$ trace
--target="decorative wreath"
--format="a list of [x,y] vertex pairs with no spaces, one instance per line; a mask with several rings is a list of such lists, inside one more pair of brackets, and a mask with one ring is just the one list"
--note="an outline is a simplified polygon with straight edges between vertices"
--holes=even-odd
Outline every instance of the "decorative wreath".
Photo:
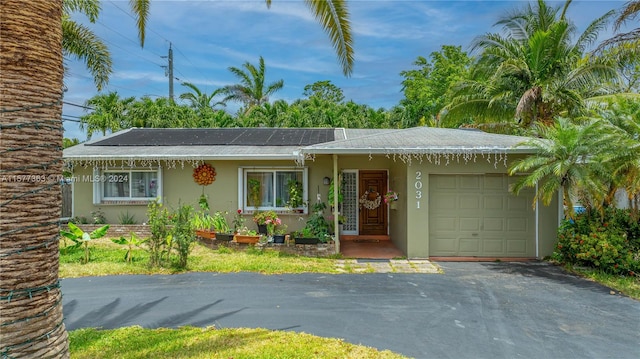
[[212,184],[215,180],[216,173],[215,168],[208,164],[203,164],[194,169],[193,174],[194,181],[198,184],[204,186]]
[[359,203],[365,208],[371,210],[373,210],[379,207],[381,203],[382,198],[379,192],[372,191],[376,193],[376,198],[373,200],[369,200],[369,194],[372,192],[368,191],[364,191],[366,192],[360,197]]

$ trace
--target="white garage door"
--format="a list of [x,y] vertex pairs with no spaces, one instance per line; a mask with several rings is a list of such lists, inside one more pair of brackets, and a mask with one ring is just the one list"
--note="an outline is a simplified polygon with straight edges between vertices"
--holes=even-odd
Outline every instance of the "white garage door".
[[431,175],[429,182],[430,187],[429,214],[429,256],[517,257],[535,257],[535,212],[532,206],[534,194],[533,190],[523,190],[518,197],[509,192],[509,184],[514,182],[514,178],[503,175]]

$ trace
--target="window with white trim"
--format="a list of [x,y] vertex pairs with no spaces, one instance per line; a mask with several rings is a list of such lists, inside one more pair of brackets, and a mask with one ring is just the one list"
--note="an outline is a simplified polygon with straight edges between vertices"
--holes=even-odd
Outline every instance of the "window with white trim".
[[94,197],[94,202],[99,203],[104,203],[112,201],[125,202],[146,201],[161,197],[160,168],[156,169],[134,170],[106,170],[94,172],[94,194],[98,195]]
[[[254,167],[240,169],[242,177],[241,188],[241,192],[243,207],[244,211],[265,210],[287,211],[291,209],[306,213],[306,207],[302,204],[307,202],[307,168],[284,168],[280,167],[276,168],[259,168]],[[290,208],[293,191],[299,194],[299,204],[293,208]]]

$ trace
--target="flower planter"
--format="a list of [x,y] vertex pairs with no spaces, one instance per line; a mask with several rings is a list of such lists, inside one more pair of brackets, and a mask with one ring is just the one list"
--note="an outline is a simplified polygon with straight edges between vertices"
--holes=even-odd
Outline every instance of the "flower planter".
[[313,237],[296,237],[295,239],[295,243],[298,244],[316,244],[320,243],[320,242],[319,238]]
[[206,239],[214,239],[216,238],[216,234],[215,231],[209,230],[196,230],[196,236]]
[[257,235],[242,235],[236,234],[234,237],[234,241],[238,243],[243,243],[254,244],[258,242],[260,240],[261,236]]
[[285,243],[285,235],[273,235],[273,243]]
[[258,224],[258,233],[261,234],[267,234],[267,225],[265,224]]
[[234,237],[234,234],[232,233],[217,233],[216,236],[216,240],[223,241],[232,241]]

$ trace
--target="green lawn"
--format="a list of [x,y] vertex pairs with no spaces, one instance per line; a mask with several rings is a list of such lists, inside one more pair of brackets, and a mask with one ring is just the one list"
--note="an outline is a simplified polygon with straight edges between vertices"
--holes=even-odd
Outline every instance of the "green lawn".
[[245,358],[279,359],[330,358],[351,358],[355,359],[366,358],[408,358],[389,351],[379,351],[373,348],[351,344],[339,339],[318,337],[309,334],[261,329],[226,329],[183,327],[178,329],[145,329],[136,326],[111,330],[81,329],[70,332],[70,349],[72,358],[230,358],[238,359]]
[[[196,272],[218,272],[222,273],[247,271],[268,274],[299,273],[309,272],[322,273],[339,273],[336,268],[334,260],[329,258],[311,258],[285,254],[275,251],[252,249],[245,251],[238,251],[226,248],[218,250],[212,250],[200,244],[196,244],[188,260],[187,271]],[[125,247],[115,244],[105,237],[90,241],[91,254],[89,263],[82,265],[83,250],[79,248],[71,251],[64,250],[64,245],[60,256],[60,269],[59,273],[61,278],[124,274],[168,274],[182,272],[171,268],[148,268],[148,253],[142,249],[135,249],[132,263],[125,263]]]
[[599,283],[610,288],[615,291],[623,294],[635,299],[640,300],[640,277],[623,276],[606,273],[602,271],[589,268],[584,268],[566,267],[566,269],[588,279]]

